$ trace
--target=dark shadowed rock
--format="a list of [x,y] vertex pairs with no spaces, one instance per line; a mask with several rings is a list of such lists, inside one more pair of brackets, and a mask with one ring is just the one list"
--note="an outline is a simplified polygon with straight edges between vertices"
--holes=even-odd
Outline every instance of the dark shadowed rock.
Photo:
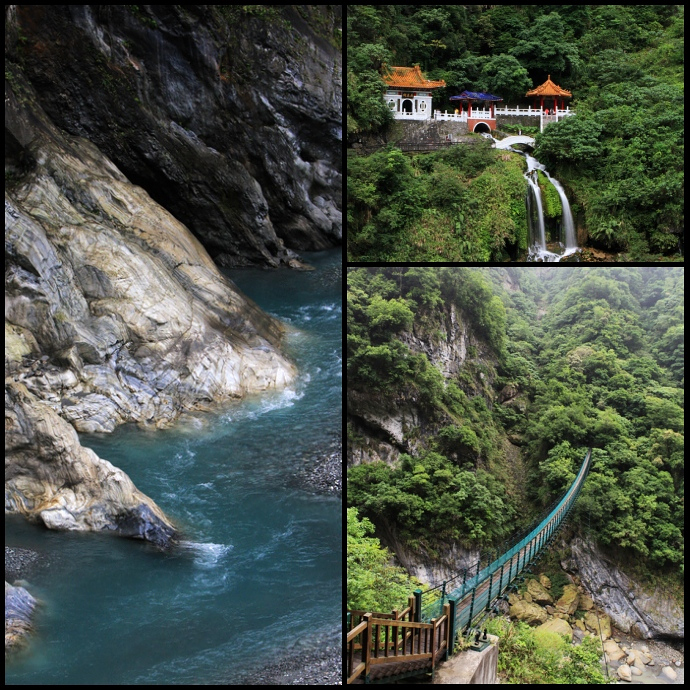
[[[341,205],[342,153],[341,5],[303,6],[167,5],[6,5],[6,57],[21,64],[52,121],[69,132],[87,138],[108,155],[133,182],[141,185],[201,239],[213,257],[225,265],[290,263],[295,256],[292,250],[317,250],[339,243],[342,235]],[[97,275],[87,270],[80,278],[87,290],[98,292],[102,287]]]

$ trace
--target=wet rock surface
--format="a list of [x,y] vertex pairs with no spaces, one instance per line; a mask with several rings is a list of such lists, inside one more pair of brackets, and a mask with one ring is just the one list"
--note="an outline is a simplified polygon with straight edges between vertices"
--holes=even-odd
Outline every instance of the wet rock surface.
[[[6,58],[22,66],[52,121],[71,134],[85,137],[106,153],[131,180],[142,186],[198,236],[215,259],[226,265],[275,265],[295,261],[294,250],[317,250],[340,243],[342,235],[341,202],[342,170],[342,115],[341,6],[271,6],[141,5],[19,5],[6,7]],[[93,276],[85,278],[95,286],[100,282]]]

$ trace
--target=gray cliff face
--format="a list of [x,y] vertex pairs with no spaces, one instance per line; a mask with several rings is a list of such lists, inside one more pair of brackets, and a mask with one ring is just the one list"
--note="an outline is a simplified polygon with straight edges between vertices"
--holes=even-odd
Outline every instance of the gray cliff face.
[[577,573],[583,584],[597,602],[604,608],[618,628],[625,632],[629,632],[640,638],[654,638],[658,637],[684,639],[684,617],[682,608],[661,590],[646,591],[590,542],[577,538],[572,542],[572,558],[563,564],[566,570]]
[[219,272],[201,245],[184,226],[123,175],[92,143],[60,133],[36,104],[33,91],[18,72],[13,74],[5,89],[6,172],[14,179],[5,192],[5,347],[6,511],[18,512],[56,529],[107,530],[165,545],[174,537],[174,528],[153,501],[139,492],[125,474],[80,445],[75,431],[110,431],[125,421],[166,427],[186,410],[204,409],[250,392],[285,386],[295,375],[295,367],[279,351],[283,327],[235,289]]
[[294,250],[322,249],[342,241],[341,201],[342,91],[340,39],[341,6],[285,6],[279,10],[236,6],[6,5],[6,57],[19,64],[39,95],[40,103],[54,123],[72,134],[83,136],[111,158],[130,180],[142,186],[160,203],[190,228],[217,261],[229,265],[290,263],[299,267]]

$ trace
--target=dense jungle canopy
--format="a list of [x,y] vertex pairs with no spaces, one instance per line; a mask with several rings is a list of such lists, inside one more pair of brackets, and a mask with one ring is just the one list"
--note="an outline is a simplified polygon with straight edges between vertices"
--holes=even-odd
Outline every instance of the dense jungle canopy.
[[[665,5],[503,5],[481,6],[443,5],[349,5],[347,12],[347,126],[349,147],[360,141],[383,141],[394,120],[383,98],[382,65],[420,65],[427,79],[446,81],[446,87],[434,90],[433,109],[449,109],[449,96],[468,90],[499,94],[507,105],[529,105],[524,93],[550,78],[574,94],[570,105],[578,114],[551,125],[536,137],[535,155],[566,188],[580,234],[591,247],[615,254],[615,260],[679,260],[683,252],[684,211],[683,84],[683,6]],[[451,156],[446,152],[405,156],[392,146],[370,155],[348,149],[348,253],[350,260],[373,261],[445,260],[464,261],[509,260],[509,254],[525,248],[526,230],[518,169],[508,156],[480,145]]]

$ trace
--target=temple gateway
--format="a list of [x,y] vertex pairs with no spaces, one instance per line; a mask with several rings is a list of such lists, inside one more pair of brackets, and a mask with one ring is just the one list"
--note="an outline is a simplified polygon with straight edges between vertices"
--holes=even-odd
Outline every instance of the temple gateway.
[[544,83],[526,93],[527,97],[534,98],[533,104],[525,108],[497,107],[503,98],[487,93],[464,91],[459,95],[450,97],[450,101],[454,101],[451,112],[432,111],[432,89],[446,87],[444,80],[433,81],[425,78],[418,63],[412,67],[392,66],[384,65],[382,78],[387,86],[385,97],[395,119],[408,120],[431,120],[464,122],[468,132],[491,132],[497,128],[497,119],[512,123],[538,125],[541,132],[547,124],[574,114],[565,100],[572,98],[572,93],[556,84],[548,77]]

